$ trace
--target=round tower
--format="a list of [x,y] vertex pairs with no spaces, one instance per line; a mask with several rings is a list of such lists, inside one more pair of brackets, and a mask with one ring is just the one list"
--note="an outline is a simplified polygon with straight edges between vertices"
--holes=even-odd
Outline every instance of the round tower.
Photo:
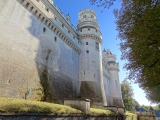
[[123,103],[121,90],[121,86],[119,80],[119,65],[120,64],[116,63],[116,56],[109,51],[111,50],[107,50],[108,67],[108,69],[111,75],[110,84],[111,88],[112,104],[112,105],[117,106],[123,107],[124,106]]
[[80,97],[85,98],[87,98],[91,100],[91,105],[94,106],[101,106],[105,100],[103,100],[102,84],[103,80],[102,75],[102,66],[101,51],[102,39],[102,35],[100,31],[99,30],[99,25],[96,19],[96,14],[93,10],[87,9],[79,12],[78,20],[79,19],[77,26],[79,34],[79,38],[82,44],[82,50],[80,56],[80,66],[79,77],[80,85],[79,83],[80,91]]

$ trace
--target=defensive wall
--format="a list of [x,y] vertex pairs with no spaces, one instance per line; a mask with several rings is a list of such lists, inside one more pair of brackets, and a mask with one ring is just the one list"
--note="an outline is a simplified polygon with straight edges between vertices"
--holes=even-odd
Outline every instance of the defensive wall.
[[[2,0],[0,3],[0,69],[0,96],[9,96],[14,98],[39,99],[37,100],[44,99],[48,101],[55,101],[59,103],[62,103],[63,98],[67,97],[77,97],[78,81],[79,59],[79,55],[81,51],[81,44],[77,38],[77,34],[74,29],[70,22],[65,19],[66,17],[62,17],[59,12],[60,12],[56,6],[52,7],[48,1],[44,0],[40,1],[21,0],[15,1],[17,0]],[[45,92],[49,96],[43,96]],[[46,3],[48,7],[47,10],[45,7]],[[55,15],[52,11],[54,11]]]
[[[99,25],[96,19],[96,13],[92,10],[88,9],[79,12],[79,20],[77,26],[77,31],[71,23],[69,15],[64,15],[62,11],[57,6],[51,2],[53,0],[2,0],[0,3],[0,71],[0,96],[38,100],[43,100],[51,102],[62,103],[64,98],[72,98],[83,97],[91,99],[91,104],[94,100],[95,103],[103,105],[114,105],[123,106],[120,89],[119,76],[118,74],[119,70],[118,65],[116,62],[116,56],[108,54],[106,62],[102,60],[102,54],[101,50],[102,40],[102,35],[100,31]],[[108,61],[113,61],[116,63],[108,63]]]

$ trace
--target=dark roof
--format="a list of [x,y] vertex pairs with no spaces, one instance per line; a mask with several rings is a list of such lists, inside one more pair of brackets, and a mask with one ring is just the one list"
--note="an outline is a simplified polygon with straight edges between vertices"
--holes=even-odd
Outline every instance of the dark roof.
[[144,112],[146,110],[144,108],[140,108],[136,107],[135,109],[136,111],[140,111]]
[[156,117],[160,117],[160,110],[155,110],[154,112]]
[[105,49],[105,47],[103,51],[103,52],[107,52]]
[[109,65],[111,63],[117,63],[114,61],[108,61]]

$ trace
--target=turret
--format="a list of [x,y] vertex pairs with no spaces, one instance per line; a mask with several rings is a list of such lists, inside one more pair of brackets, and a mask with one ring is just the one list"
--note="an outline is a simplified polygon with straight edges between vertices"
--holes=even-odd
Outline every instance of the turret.
[[79,37],[81,41],[82,45],[82,50],[80,56],[80,66],[79,77],[80,97],[85,98],[91,99],[91,105],[94,106],[102,106],[105,102],[106,104],[106,99],[107,98],[103,97],[103,91],[102,87],[101,87],[103,83],[102,70],[102,63],[101,52],[102,36],[100,31],[99,30],[99,25],[96,19],[96,15],[94,11],[89,9],[85,9],[87,10],[80,11],[78,16],[79,20],[77,26],[80,37]]
[[116,56],[109,51],[111,50],[107,50],[107,59],[108,59],[107,63],[109,71],[111,75],[110,84],[111,88],[112,104],[112,105],[116,106],[120,106],[122,107],[124,106],[123,103],[122,97],[120,84],[119,79],[119,65],[120,64],[116,63]]
[[102,59],[106,64],[108,62],[107,53],[108,52],[104,49],[102,53]]

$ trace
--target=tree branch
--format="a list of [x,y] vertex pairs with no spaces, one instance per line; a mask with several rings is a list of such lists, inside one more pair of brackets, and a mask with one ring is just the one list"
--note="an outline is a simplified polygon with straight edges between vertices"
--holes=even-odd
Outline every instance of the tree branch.
[[149,66],[150,68],[154,66],[159,60],[158,58],[153,64]]

